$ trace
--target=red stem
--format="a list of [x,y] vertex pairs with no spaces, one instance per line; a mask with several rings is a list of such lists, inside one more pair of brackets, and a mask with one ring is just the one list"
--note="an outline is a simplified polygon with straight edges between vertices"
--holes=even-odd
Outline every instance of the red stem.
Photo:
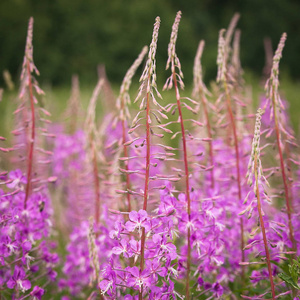
[[[240,166],[239,149],[237,134],[236,126],[232,109],[231,104],[230,98],[226,81],[224,81],[224,86],[225,90],[227,107],[232,127],[234,139],[235,148],[236,162],[237,178],[238,192],[238,196],[240,202],[242,200],[241,189]],[[241,238],[241,243],[240,247],[241,247],[242,258],[242,262],[246,261],[245,260],[244,245],[244,236],[243,219],[244,218],[240,217]],[[244,267],[242,267],[242,276],[244,279]]]
[[32,83],[31,78],[30,63],[28,59],[27,62],[27,68],[28,84],[30,101],[31,115],[31,136],[29,146],[28,158],[27,177],[27,183],[26,187],[24,205],[24,209],[28,208],[27,207],[27,201],[29,197],[31,190],[31,182],[33,163],[33,154],[34,150],[35,134],[35,116],[34,101]]
[[266,254],[266,258],[268,269],[270,282],[272,295],[272,299],[275,300],[276,295],[275,294],[275,290],[272,273],[270,258],[269,249],[268,250],[267,240],[264,223],[262,214],[262,210],[260,198],[258,183],[258,179],[257,162],[257,153],[255,153],[254,163],[256,187],[256,193],[258,210],[260,222],[260,224],[263,236],[264,245]]
[[[147,103],[146,104],[146,156],[146,161],[145,180],[144,197],[143,210],[147,210],[148,193],[149,185],[150,164],[150,127],[149,120],[150,108],[149,93],[147,93],[146,98]],[[145,228],[142,228],[141,245],[141,254],[140,267],[140,271],[143,271],[144,267],[144,260],[145,240]],[[142,286],[140,293],[139,291],[139,300],[142,300],[143,288]],[[149,76],[149,81],[150,79],[150,74]]]
[[287,181],[287,177],[285,171],[284,162],[280,141],[280,135],[278,122],[276,106],[275,100],[275,96],[273,93],[272,100],[274,114],[275,128],[276,134],[276,138],[278,149],[280,159],[280,163],[282,176],[284,187],[285,195],[285,199],[287,210],[288,217],[289,235],[291,241],[293,246],[293,250],[297,250],[297,246],[294,237],[292,222],[292,208],[290,203],[289,194],[289,190]]
[[[182,137],[183,151],[184,158],[185,176],[186,191],[187,203],[187,210],[189,222],[190,222],[191,216],[190,217],[191,211],[190,189],[189,186],[189,171],[188,167],[187,150],[185,132],[183,117],[182,111],[181,107],[180,96],[177,83],[176,76],[175,72],[173,70],[173,79],[176,96],[177,106],[179,114]],[[188,226],[187,238],[188,246],[187,263],[186,284],[186,299],[189,299],[189,283],[191,256],[190,229]]]

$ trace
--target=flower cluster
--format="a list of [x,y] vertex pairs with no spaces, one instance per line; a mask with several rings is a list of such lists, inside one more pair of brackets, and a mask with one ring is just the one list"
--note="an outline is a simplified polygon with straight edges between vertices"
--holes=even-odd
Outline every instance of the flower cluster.
[[53,213],[47,190],[31,194],[26,208],[24,208],[25,186],[27,182],[26,178],[19,169],[9,172],[3,179],[5,180],[6,193],[2,188],[0,191],[0,213],[1,217],[0,226],[0,256],[2,268],[1,269],[1,288],[2,292],[5,297],[25,297],[25,295],[31,295],[40,300],[44,292],[44,287],[34,286],[32,284],[38,284],[38,279],[46,277],[48,281],[53,281],[56,277],[56,272],[54,268],[58,262],[58,255],[52,251],[56,245],[46,239],[50,236],[52,225],[51,217]]
[[[80,109],[79,78],[73,75],[71,96],[65,115],[71,120],[69,125],[58,123],[49,128],[52,133],[48,134],[49,112],[38,105],[43,94],[34,77],[38,72],[33,62],[33,18],[30,19],[21,79],[20,104],[15,112],[17,128],[13,132],[15,138],[13,147],[3,147],[5,138],[0,136],[0,154],[9,152],[11,161],[15,166],[10,172],[0,171],[0,299],[48,299],[50,292],[63,300],[78,299],[124,300],[213,299],[299,299],[299,267],[300,235],[297,229],[300,225],[300,165],[296,139],[289,123],[287,104],[279,96],[279,62],[286,38],[284,33],[275,54],[270,78],[267,82],[267,97],[261,97],[263,110],[259,109],[253,125],[253,104],[247,99],[239,56],[240,31],[235,29],[240,15],[235,15],[227,29],[220,30],[217,63],[218,71],[216,83],[210,89],[204,84],[201,61],[205,42],[200,41],[195,60],[193,100],[184,89],[183,74],[176,48],[181,14],[179,10],[173,24],[168,51],[167,67],[171,72],[163,88],[164,101],[156,83],[156,53],[161,18],[156,18],[147,59],[142,73],[135,103],[139,101],[139,107],[130,104],[130,87],[133,77],[149,49],[145,46],[126,74],[118,96],[115,100],[106,76],[99,79],[86,111]],[[100,124],[97,115],[98,99],[103,100],[104,114]],[[55,238],[64,257],[57,256]],[[168,89],[176,91],[167,104]],[[79,116],[85,112],[85,123]],[[136,107],[135,118],[130,117]],[[55,140],[43,139],[55,136]]]

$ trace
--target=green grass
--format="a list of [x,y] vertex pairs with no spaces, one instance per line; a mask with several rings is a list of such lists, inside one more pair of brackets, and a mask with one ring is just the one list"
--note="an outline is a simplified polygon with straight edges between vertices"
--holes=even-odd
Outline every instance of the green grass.
[[[66,108],[67,103],[70,96],[70,87],[66,86],[62,87],[52,88],[44,86],[44,91],[47,93],[42,102],[52,115],[51,120],[54,122],[63,122],[63,114]],[[300,107],[300,82],[294,82],[287,76],[282,76],[279,89],[283,99],[287,100],[289,104],[289,110],[292,125],[296,132],[299,133]],[[0,129],[0,135],[5,137],[10,141],[10,132],[13,125],[13,112],[16,108],[18,104],[17,93],[16,89],[13,91],[4,90],[2,101],[0,103],[0,118],[1,122]],[[246,83],[249,87],[248,91],[252,94],[254,106],[253,110],[256,110],[260,98],[264,93],[264,89],[258,78],[248,73],[246,77]],[[92,94],[94,87],[93,85],[89,86],[81,86],[81,109],[84,115],[90,98]],[[107,106],[102,98],[97,107],[97,114],[99,118],[107,112]],[[166,103],[173,101],[174,94],[171,90],[170,92],[162,92],[163,100]],[[182,96],[191,96],[192,87],[187,86],[181,93]],[[138,86],[136,85],[131,88],[131,96],[133,101],[137,93]],[[117,96],[119,92],[119,87],[113,86],[114,95]],[[114,104],[109,102],[109,106],[114,108]],[[159,87],[159,91],[161,87],[162,83]]]

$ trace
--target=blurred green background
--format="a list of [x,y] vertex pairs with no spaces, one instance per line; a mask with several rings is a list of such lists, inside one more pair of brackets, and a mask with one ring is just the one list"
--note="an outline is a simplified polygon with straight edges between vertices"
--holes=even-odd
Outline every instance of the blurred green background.
[[[158,63],[158,79],[164,81],[164,69],[167,56],[167,47],[175,14],[180,9],[183,13],[179,31],[177,50],[187,82],[191,82],[193,61],[199,40],[205,39],[206,47],[203,59],[206,81],[216,76],[216,59],[218,32],[221,28],[227,27],[234,13],[239,12],[241,16],[238,26],[242,31],[241,44],[241,58],[243,67],[260,77],[264,64],[264,53],[263,38],[270,37],[275,48],[283,32],[287,32],[288,38],[280,68],[282,72],[295,80],[300,79],[300,58],[300,0],[245,0],[241,1],[223,0],[87,0],[0,0],[0,66],[1,74],[5,68],[11,73],[14,81],[18,81],[26,37],[27,23],[30,16],[34,16],[34,60],[41,74],[40,82],[56,85],[69,84],[72,73],[79,74],[81,82],[95,82],[97,75],[96,66],[101,63],[105,63],[108,76],[113,83],[120,83],[127,69],[138,54],[143,46],[150,43],[154,20],[158,14],[162,19],[159,37],[157,57]],[[1,75],[0,86],[5,85]]]
[[[241,63],[245,71],[246,83],[252,86],[253,97],[256,104],[263,91],[262,80],[262,73],[265,63],[264,38],[268,37],[272,42],[273,50],[277,47],[281,34],[286,31],[288,36],[280,66],[281,91],[290,104],[291,119],[295,129],[299,132],[300,106],[299,96],[300,92],[300,0],[245,0],[241,1],[223,0],[84,0],[0,0],[0,88],[4,88],[4,98],[0,105],[0,118],[2,122],[0,134],[4,135],[11,127],[11,112],[16,105],[14,101],[19,84],[19,79],[24,52],[28,21],[30,16],[34,16],[34,61],[41,74],[38,80],[47,93],[47,107],[54,113],[53,120],[59,119],[69,97],[72,74],[79,74],[83,104],[87,103],[98,78],[97,69],[98,64],[105,64],[107,74],[116,95],[124,75],[145,44],[150,45],[155,17],[159,15],[161,19],[157,53],[157,75],[159,90],[169,73],[164,71],[167,58],[167,49],[173,22],[177,11],[181,10],[182,14],[177,45],[177,53],[181,63],[188,95],[192,88],[193,64],[199,40],[204,39],[206,44],[202,60],[206,84],[216,77],[217,68],[216,64],[218,33],[221,28],[226,28],[235,12],[239,12],[241,16],[237,26],[242,30],[241,41]],[[9,70],[16,88],[9,92],[2,75],[4,70]],[[137,83],[142,70],[138,70],[132,90],[137,90]]]

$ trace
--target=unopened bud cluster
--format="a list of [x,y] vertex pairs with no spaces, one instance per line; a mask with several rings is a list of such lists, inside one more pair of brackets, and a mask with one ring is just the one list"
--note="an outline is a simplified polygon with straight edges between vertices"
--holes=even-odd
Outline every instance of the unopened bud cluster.
[[247,183],[251,186],[253,182],[252,183],[252,178],[255,171],[255,160],[257,160],[258,176],[259,174],[258,179],[262,178],[261,177],[261,175],[260,168],[261,170],[260,153],[260,135],[261,119],[263,112],[263,111],[260,107],[257,111],[256,118],[254,134],[250,159],[248,165],[248,171],[246,176],[248,177],[248,181]]

